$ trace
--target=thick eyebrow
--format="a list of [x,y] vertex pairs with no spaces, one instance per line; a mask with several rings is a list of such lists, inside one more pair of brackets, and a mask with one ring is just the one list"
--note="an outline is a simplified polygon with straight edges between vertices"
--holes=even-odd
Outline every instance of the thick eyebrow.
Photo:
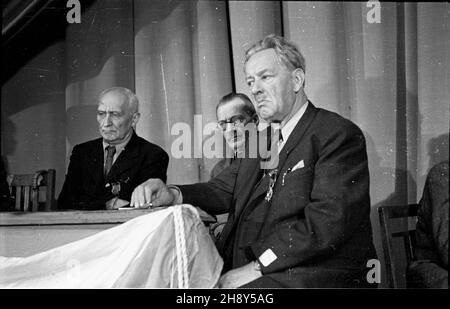
[[97,112],[110,113],[115,113],[119,114],[123,113],[121,111],[111,110],[107,111],[106,109],[97,109]]
[[[260,76],[268,72],[272,74],[271,71],[271,69],[269,68],[265,68],[261,70],[255,73],[257,74],[254,75],[259,76]],[[253,78],[252,76],[246,76],[246,80]]]
[[267,68],[265,69],[263,69],[255,74],[259,75],[257,76],[263,75],[263,74],[268,72],[269,71],[271,70]]

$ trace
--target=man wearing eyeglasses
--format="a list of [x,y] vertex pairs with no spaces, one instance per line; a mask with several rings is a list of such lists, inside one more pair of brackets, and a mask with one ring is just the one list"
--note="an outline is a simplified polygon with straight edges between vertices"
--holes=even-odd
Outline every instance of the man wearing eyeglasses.
[[114,87],[105,90],[99,95],[97,111],[97,120],[99,127],[100,138],[75,146],[73,149],[64,185],[58,199],[58,208],[63,209],[83,209],[87,210],[102,209],[115,209],[125,206],[129,203],[133,189],[148,178],[157,177],[166,182],[166,172],[168,164],[168,155],[162,148],[143,139],[134,132],[140,116],[138,99],[134,93],[127,88],[119,87]]
[[215,165],[211,172],[211,177],[214,178],[233,162],[236,158],[245,156],[245,144],[248,139],[256,136],[256,132],[259,121],[256,111],[251,101],[245,94],[239,93],[229,93],[221,98],[216,108],[216,113],[218,121],[218,127],[223,133],[226,143],[231,151],[231,156],[229,151],[225,152],[226,157],[224,158]]
[[248,288],[341,288],[376,287],[367,280],[368,262],[376,257],[372,239],[370,216],[369,176],[365,139],[361,130],[353,123],[337,114],[314,106],[305,93],[305,60],[296,45],[280,36],[270,35],[255,44],[247,51],[244,65],[246,82],[252,94],[259,117],[271,124],[277,123],[281,132],[279,140],[273,139],[276,151],[271,151],[273,166],[269,169],[262,159],[243,158],[206,183],[177,186],[167,186],[157,179],[149,179],[134,190],[130,205],[138,207],[150,202],[155,206],[185,203],[197,206],[211,214],[229,211],[229,218],[216,245],[224,260],[224,269],[218,285],[223,288],[243,287]]

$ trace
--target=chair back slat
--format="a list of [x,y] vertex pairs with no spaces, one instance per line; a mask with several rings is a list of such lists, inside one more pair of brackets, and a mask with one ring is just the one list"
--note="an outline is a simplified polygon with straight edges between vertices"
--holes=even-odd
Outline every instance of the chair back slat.
[[409,231],[409,235],[406,237],[404,237],[404,243],[406,251],[407,264],[409,265],[411,262],[415,260],[414,245],[414,231]]
[[382,206],[380,207],[384,212],[387,219],[403,218],[408,217],[415,217],[417,214],[417,204],[408,204],[410,205]]
[[51,211],[53,208],[54,199],[55,195],[55,189],[56,171],[53,169],[49,169],[47,174],[44,178],[43,183],[42,185],[46,185],[47,186],[46,197],[45,211]]
[[[396,253],[394,245],[394,239],[403,238],[403,242],[405,251],[405,259],[406,268],[414,258],[414,233],[415,227],[411,227],[411,222],[409,218],[417,216],[418,204],[409,204],[411,205],[391,206],[380,206],[378,209],[380,225],[381,239],[387,279],[387,283],[388,287],[399,288],[406,287],[405,274],[404,269],[400,269],[401,265],[400,256]],[[400,222],[403,228],[402,231],[396,231],[400,228],[397,226],[395,230],[392,222],[394,222],[396,218],[398,223],[401,218],[409,221],[404,221]]]
[[24,211],[29,211],[30,197],[30,191],[31,187],[29,186],[25,186],[23,187],[24,189]]
[[45,196],[45,201],[44,210],[49,211],[53,209],[53,205],[55,194],[55,184],[56,172],[53,168],[48,170],[42,170],[32,174],[14,174],[8,176],[8,181],[11,188],[16,190],[15,201],[15,210],[18,211],[39,211],[39,199],[40,187],[46,187]]
[[38,187],[35,187],[31,188],[31,203],[32,211],[38,211],[39,199],[38,201],[39,193],[39,189]]
[[17,211],[21,211],[21,207],[22,193],[22,188],[21,186],[17,186],[16,188],[15,201],[15,210]]

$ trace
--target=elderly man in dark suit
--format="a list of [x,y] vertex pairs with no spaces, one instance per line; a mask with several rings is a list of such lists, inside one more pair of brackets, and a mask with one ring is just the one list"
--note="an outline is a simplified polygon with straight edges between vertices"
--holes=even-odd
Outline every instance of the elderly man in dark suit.
[[73,149],[65,181],[58,200],[59,209],[84,209],[88,210],[101,209],[115,209],[129,204],[132,192],[137,185],[149,178],[158,178],[165,182],[168,163],[168,155],[162,148],[145,140],[137,135],[134,129],[139,119],[138,100],[135,94],[128,89],[121,87],[115,87],[104,90],[99,96],[97,114],[97,118],[100,133],[102,137],[82,144],[76,145]]
[[371,285],[366,280],[368,260],[376,258],[372,240],[370,216],[369,176],[365,140],[362,132],[355,124],[335,113],[315,107],[308,99],[304,91],[305,75],[305,63],[303,57],[294,44],[281,37],[270,35],[252,46],[246,53],[245,74],[247,83],[255,99],[255,103],[259,116],[280,129],[276,160],[269,160],[276,163],[269,167],[262,159],[244,158],[237,161],[215,178],[206,183],[178,186],[167,186],[159,179],[149,179],[134,190],[130,205],[137,207],[150,203],[154,206],[184,203],[192,204],[214,214],[230,211],[229,219],[217,244],[225,263],[219,286],[224,288],[243,287],[261,288],[276,287],[367,287]]

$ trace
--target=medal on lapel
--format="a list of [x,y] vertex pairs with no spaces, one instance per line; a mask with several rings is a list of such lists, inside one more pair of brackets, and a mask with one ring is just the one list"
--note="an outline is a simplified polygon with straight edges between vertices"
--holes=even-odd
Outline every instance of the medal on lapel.
[[111,193],[115,196],[117,196],[120,192],[121,189],[120,182],[113,182],[111,183],[107,183],[105,186],[106,188],[111,187]]
[[268,173],[269,179],[269,186],[266,194],[265,199],[266,202],[270,202],[271,199],[273,195],[273,188],[276,182],[278,174],[278,169],[273,169]]
[[118,196],[121,190],[121,183],[127,183],[131,180],[130,179],[128,176],[125,180],[120,179],[120,180],[114,182],[108,183],[105,186],[106,188],[111,187],[111,192],[114,196]]
[[112,188],[111,191],[113,195],[118,195],[121,189],[120,182],[116,182],[112,184]]

